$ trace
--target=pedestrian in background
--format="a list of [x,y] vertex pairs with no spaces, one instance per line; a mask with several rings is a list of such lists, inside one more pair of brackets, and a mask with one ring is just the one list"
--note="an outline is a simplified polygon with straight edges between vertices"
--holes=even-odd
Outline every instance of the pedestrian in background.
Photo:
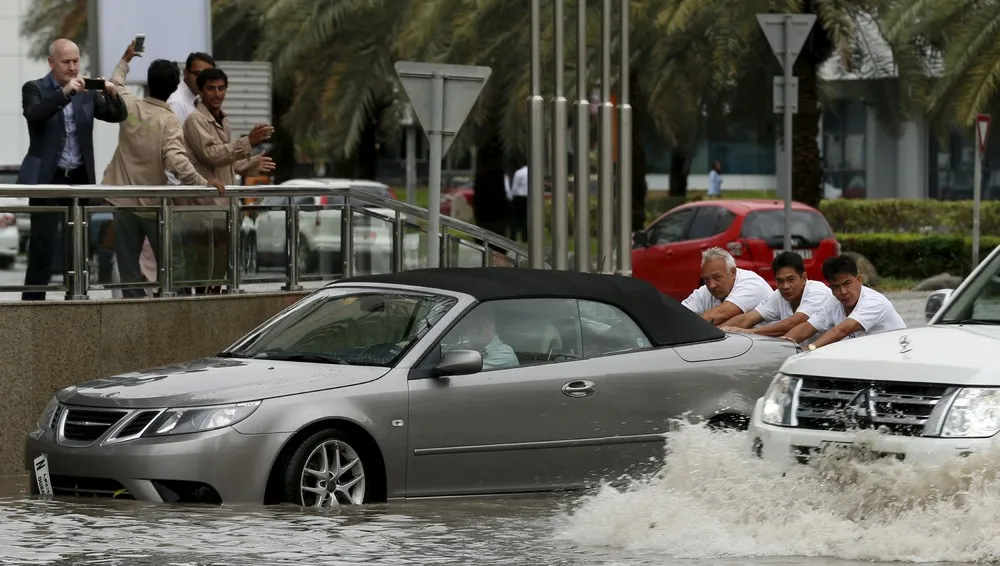
[[708,198],[721,198],[722,194],[722,162],[717,160],[713,164],[709,174]]
[[[94,185],[96,179],[94,159],[93,130],[95,119],[113,123],[123,122],[127,116],[126,106],[110,82],[105,82],[103,90],[87,90],[80,74],[80,54],[78,46],[68,39],[57,39],[49,47],[48,62],[51,72],[41,79],[29,81],[22,86],[22,109],[28,128],[30,142],[28,152],[22,162],[17,182],[23,184]],[[66,215],[57,212],[32,213],[28,249],[28,261],[24,286],[42,286],[49,285],[56,238],[61,226],[65,269],[72,266]],[[72,199],[36,198],[29,199],[29,206],[70,206]],[[21,300],[45,300],[45,291],[24,291]],[[67,280],[68,289],[72,289],[72,280]]]

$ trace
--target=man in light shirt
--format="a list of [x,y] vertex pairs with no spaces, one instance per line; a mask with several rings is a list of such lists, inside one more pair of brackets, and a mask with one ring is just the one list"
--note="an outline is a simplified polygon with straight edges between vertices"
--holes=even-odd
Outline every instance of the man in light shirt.
[[701,314],[702,318],[718,326],[739,315],[749,312],[763,301],[772,291],[771,287],[764,279],[754,272],[738,268],[732,255],[721,248],[716,247],[703,251],[701,273],[704,284],[693,292],[681,304],[696,313]]
[[[819,281],[809,281],[805,271],[804,260],[796,252],[786,251],[777,255],[772,263],[772,270],[775,275],[777,288],[751,311],[735,317],[726,323],[721,330],[743,332],[773,337],[781,337],[800,324],[823,314],[824,310],[833,299],[831,289]],[[808,343],[819,337],[816,332],[804,341]]]
[[828,302],[822,314],[800,324],[782,337],[799,344],[818,331],[822,335],[807,347],[813,349],[846,339],[906,328],[905,324],[887,297],[863,284],[856,263],[850,256],[842,255],[824,261],[823,272],[835,300]]
[[200,52],[193,52],[187,58],[183,72],[182,82],[166,101],[177,116],[179,122],[183,125],[188,117],[195,111],[199,92],[197,83],[198,77],[202,71],[216,68],[215,60],[210,55]]
[[[180,82],[180,73],[175,63],[164,60],[155,60],[150,63],[147,75],[147,96],[140,100],[125,87],[129,64],[136,55],[133,41],[114,70],[111,80],[128,111],[128,118],[119,125],[119,143],[104,173],[103,185],[144,185],[161,186],[166,184],[165,171],[171,171],[187,185],[215,187],[221,195],[224,191],[224,185],[214,178],[207,180],[195,168],[187,156],[182,125],[165,101]],[[137,283],[141,281],[139,257],[144,239],[148,239],[155,255],[159,253],[159,226],[156,212],[123,209],[114,212],[116,259],[122,283]],[[158,206],[161,199],[151,197],[129,198],[124,196],[107,199],[114,206]],[[123,297],[130,298],[146,296],[141,288],[123,289]]]

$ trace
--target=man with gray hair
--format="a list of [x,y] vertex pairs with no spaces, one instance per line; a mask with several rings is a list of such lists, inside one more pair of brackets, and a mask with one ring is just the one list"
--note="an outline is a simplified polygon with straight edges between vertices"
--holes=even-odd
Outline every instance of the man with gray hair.
[[[30,144],[19,171],[18,184],[94,185],[96,178],[93,137],[94,119],[118,124],[127,118],[128,110],[111,82],[102,81],[99,88],[89,90],[80,72],[81,53],[76,43],[61,37],[50,44],[48,60],[51,72],[41,79],[25,82],[21,89],[23,115],[27,123]],[[55,212],[32,212],[25,286],[44,286],[50,283],[53,254],[57,252],[57,233],[61,226],[63,247],[58,253],[65,254],[64,268],[70,268],[69,249],[65,244],[69,239],[65,215]],[[29,206],[69,206],[71,199],[35,197],[29,199]],[[22,300],[45,300],[45,291],[24,291]]]
[[703,252],[701,273],[703,284],[681,303],[686,307],[696,313],[701,314],[702,318],[719,327],[731,319],[752,310],[772,292],[770,285],[755,272],[738,268],[732,255],[722,248],[714,247]]

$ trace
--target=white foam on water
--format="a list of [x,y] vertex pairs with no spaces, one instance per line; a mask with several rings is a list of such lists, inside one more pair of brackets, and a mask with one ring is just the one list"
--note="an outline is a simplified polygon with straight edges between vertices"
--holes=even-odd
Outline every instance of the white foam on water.
[[621,491],[604,485],[596,494],[583,498],[575,508],[557,522],[557,538],[585,547],[609,547],[629,551],[653,551],[669,559],[709,559],[799,556],[871,561],[1000,563],[1000,451],[957,458],[943,465],[916,465],[889,459],[873,461],[827,457],[812,465],[770,463],[751,455],[747,432],[713,432],[699,426],[686,426],[667,435],[669,448],[662,471]]

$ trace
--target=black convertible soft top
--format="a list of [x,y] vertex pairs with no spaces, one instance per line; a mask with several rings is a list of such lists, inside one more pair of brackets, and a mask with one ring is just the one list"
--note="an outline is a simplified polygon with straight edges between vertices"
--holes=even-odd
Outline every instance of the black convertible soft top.
[[606,303],[617,307],[630,316],[645,332],[653,344],[659,346],[671,346],[719,339],[725,337],[724,333],[670,297],[662,294],[648,282],[630,277],[567,271],[495,267],[421,269],[389,274],[359,276],[336,282],[336,286],[360,282],[407,285],[440,289],[468,294],[481,302],[506,299],[549,298],[574,298]]

